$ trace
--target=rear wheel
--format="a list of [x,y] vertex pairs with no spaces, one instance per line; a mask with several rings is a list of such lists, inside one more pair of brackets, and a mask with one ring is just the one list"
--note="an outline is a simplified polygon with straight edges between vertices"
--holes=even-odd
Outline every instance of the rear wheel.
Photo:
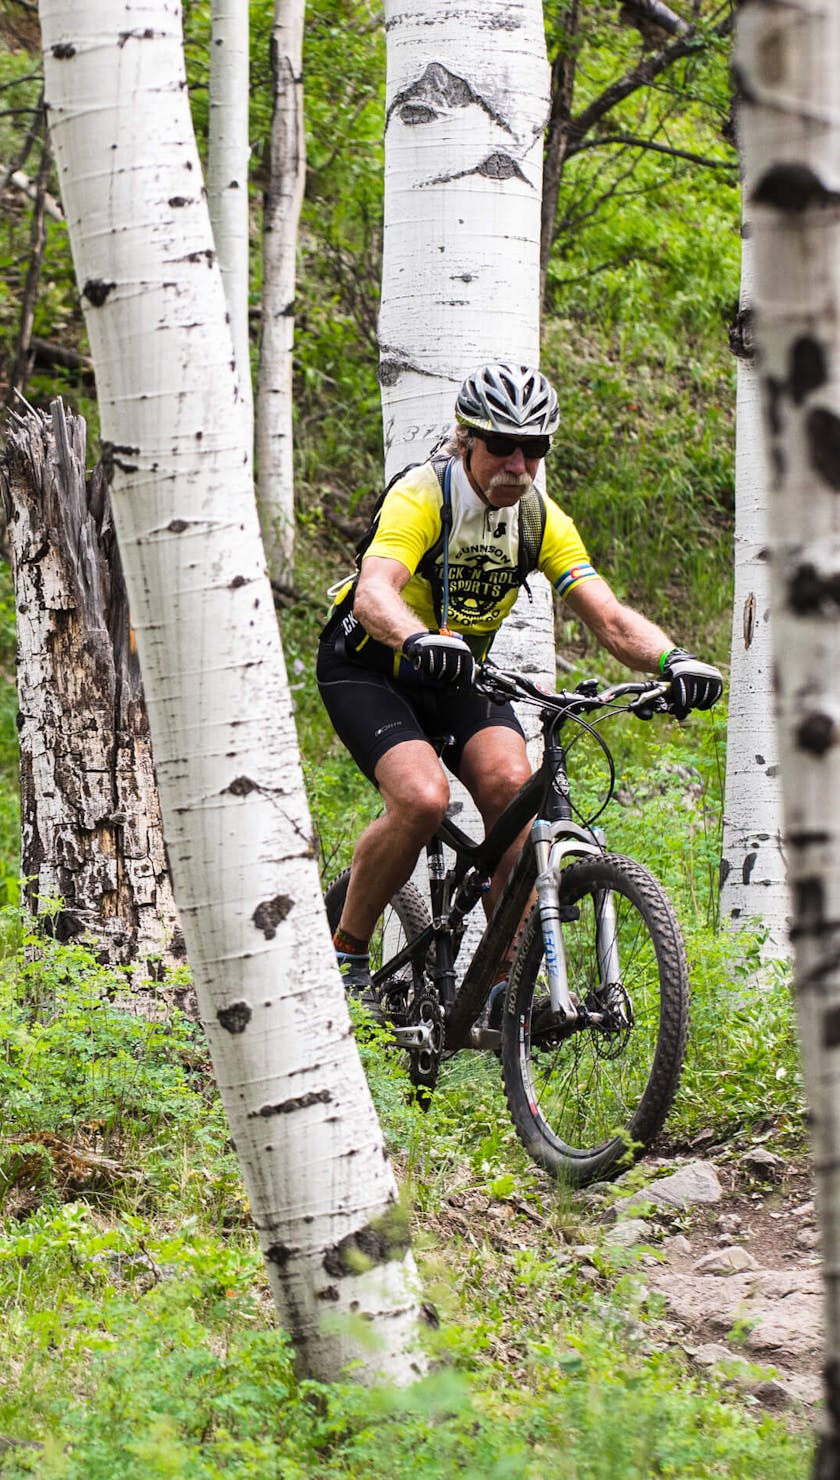
[[688,976],[681,933],[672,907],[658,882],[640,864],[616,854],[582,859],[566,868],[561,876],[560,901],[569,990],[583,1010],[581,1026],[559,1023],[551,1009],[539,909],[535,905],[525,924],[510,975],[502,1025],[502,1069],[507,1100],[518,1135],[534,1160],[557,1178],[579,1186],[629,1165],[649,1146],[662,1127],[676,1092],[685,1051],[688,1021]]
[[[427,1047],[406,1050],[410,1079],[422,1097],[430,1095],[436,1083],[443,1044],[443,1019],[437,999],[430,986],[425,970],[426,961],[416,959],[402,966],[395,974],[377,982],[385,1015],[394,1028],[427,1025],[430,1043]],[[422,895],[410,881],[395,893],[377,925],[370,943],[371,972],[375,976],[385,962],[393,958],[431,923]],[[330,929],[335,932],[343,910],[350,874],[347,868],[326,890],[325,901]]]

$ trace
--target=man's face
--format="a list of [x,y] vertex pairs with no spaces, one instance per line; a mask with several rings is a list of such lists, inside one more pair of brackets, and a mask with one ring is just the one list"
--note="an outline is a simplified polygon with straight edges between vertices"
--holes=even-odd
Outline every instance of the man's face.
[[508,442],[509,450],[500,454],[492,452],[481,438],[475,436],[470,453],[470,471],[492,505],[499,508],[510,507],[518,503],[532,485],[541,459],[528,445],[528,439],[524,439],[524,446],[513,438],[500,440]]

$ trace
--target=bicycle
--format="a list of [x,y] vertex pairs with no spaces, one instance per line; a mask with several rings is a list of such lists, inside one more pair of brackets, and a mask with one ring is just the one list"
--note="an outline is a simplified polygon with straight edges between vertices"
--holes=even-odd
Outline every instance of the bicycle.
[[[484,841],[476,844],[448,816],[426,850],[432,916],[412,882],[398,890],[371,946],[373,971],[393,1045],[407,1051],[409,1074],[422,1103],[429,1101],[443,1056],[467,1049],[495,1051],[500,1057],[507,1104],[519,1138],[534,1161],[552,1175],[578,1187],[628,1166],[647,1150],[664,1124],[678,1087],[688,1030],[688,975],[680,928],[665,891],[643,864],[607,851],[603,832],[594,825],[614,793],[616,766],[598,726],[609,715],[630,711],[644,718],[667,709],[668,682],[628,682],[600,690],[595,680],[585,680],[573,691],[545,692],[525,676],[484,663],[476,687],[498,703],[510,698],[539,707],[543,742],[542,763],[509,804]],[[607,794],[595,817],[575,821],[566,759],[573,740],[564,743],[560,733],[570,725],[595,737],[606,755],[609,771]],[[467,915],[479,903],[501,858],[530,820],[530,835],[458,985],[455,968]],[[516,941],[498,1026],[488,1020],[487,1000]],[[347,869],[326,890],[326,908],[333,931],[340,917],[350,873]],[[454,863],[447,867],[444,847],[454,852]]]

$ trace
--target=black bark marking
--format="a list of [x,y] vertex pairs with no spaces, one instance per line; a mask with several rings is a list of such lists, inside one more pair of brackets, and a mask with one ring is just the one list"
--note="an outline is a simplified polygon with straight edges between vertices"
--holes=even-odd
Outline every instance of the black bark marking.
[[751,877],[758,854],[754,851],[747,854],[743,860],[742,869],[742,881],[744,885],[748,885],[751,881]]
[[328,1285],[317,1293],[317,1299],[329,1302],[335,1302],[340,1299],[339,1290],[333,1285]]
[[107,282],[101,279],[89,279],[85,284],[82,291],[83,296],[89,301],[92,306],[98,307],[103,305],[111,292],[116,286],[116,282]]
[[752,199],[754,203],[773,207],[786,213],[797,214],[811,208],[823,208],[840,203],[840,194],[826,186],[813,169],[807,165],[789,162],[772,166],[758,182],[753,192]]
[[754,326],[754,315],[751,308],[746,307],[738,310],[728,329],[728,346],[731,353],[736,357],[751,362],[755,357]]
[[835,1006],[828,1009],[823,1015],[822,1021],[823,1045],[826,1049],[836,1048],[840,1043],[840,1006]]
[[349,1234],[325,1254],[322,1266],[332,1278],[340,1279],[350,1275],[360,1274],[372,1267],[395,1258],[402,1258],[410,1247],[408,1224],[403,1208],[393,1203],[382,1217],[353,1233]]
[[821,934],[825,926],[824,891],[822,880],[817,877],[799,879],[793,883],[794,909],[796,923],[791,932],[791,938],[795,939],[804,934]]
[[278,1115],[289,1114],[316,1104],[331,1103],[332,1097],[330,1090],[324,1089],[319,1091],[311,1091],[276,1104],[267,1104],[262,1106],[256,1111],[249,1112],[248,1119],[269,1118]]
[[118,38],[118,46],[121,50],[130,39],[153,39],[155,33],[151,27],[147,27],[143,31],[137,30],[121,32]]
[[226,1030],[235,1035],[244,1032],[252,1016],[251,1008],[246,1002],[240,1001],[218,1011],[217,1018],[221,1026]]
[[748,649],[751,645],[754,635],[756,619],[756,604],[755,595],[751,591],[745,600],[742,618],[745,648]]
[[398,349],[382,346],[382,352],[383,356],[377,369],[377,379],[381,385],[390,386],[396,385],[402,374],[407,371],[435,378],[435,372],[423,368],[411,360],[406,353]]
[[823,1370],[823,1388],[829,1420],[819,1438],[812,1473],[812,1480],[834,1480],[840,1472],[840,1361],[832,1357],[826,1363]]
[[756,763],[760,765],[765,765],[765,757],[760,754],[756,754],[755,759]]
[[381,361],[377,370],[377,378],[381,386],[390,387],[396,385],[404,368],[409,368],[394,358],[390,358]]
[[813,830],[792,831],[789,835],[789,841],[795,848],[804,848],[814,846],[821,846],[828,843],[830,835],[827,831]]
[[266,1250],[264,1256],[267,1261],[273,1264],[280,1269],[285,1268],[294,1252],[292,1248],[278,1243],[270,1245]]
[[257,784],[247,777],[242,776],[235,778],[225,790],[229,793],[235,796],[245,796],[256,790],[259,790]]
[[782,430],[781,402],[786,390],[785,383],[773,376],[768,376],[765,385],[766,390],[768,419],[773,436],[779,436]]
[[823,386],[828,381],[828,366],[825,352],[819,341],[810,336],[802,336],[793,343],[790,355],[790,372],[789,383],[791,396],[796,405],[801,405],[809,394]]
[[432,1329],[437,1330],[440,1326],[440,1318],[435,1306],[428,1302],[423,1302],[419,1308],[419,1313],[422,1320]]
[[823,756],[835,742],[836,728],[833,718],[828,714],[816,711],[805,717],[796,730],[797,747],[817,757]]
[[813,408],[806,417],[805,430],[808,443],[811,464],[832,490],[840,492],[840,418],[830,410],[823,408]]
[[440,63],[434,62],[428,65],[420,78],[397,95],[386,115],[386,130],[394,113],[398,114],[401,121],[409,126],[428,124],[452,109],[476,105],[498,126],[511,136],[513,131],[503,117],[471,87],[466,79],[451,72]]
[[503,151],[495,151],[478,164],[467,169],[451,174],[442,175],[432,178],[428,183],[434,185],[448,183],[474,175],[502,181],[515,177],[527,183],[527,178],[513,158]]
[[726,859],[721,859],[719,867],[719,884],[721,888],[726,882],[731,872],[731,863]]
[[60,60],[70,59],[76,55],[76,47],[71,43],[60,43],[53,46],[51,50],[51,54],[55,59]]
[[237,575],[230,581],[230,589],[237,589],[246,584],[246,578],[241,575]]
[[824,613],[836,617],[836,608],[840,607],[840,571],[823,576],[812,562],[806,561],[794,570],[788,585],[788,603],[791,609],[800,614]]
[[294,906],[294,902],[288,897],[284,895],[278,895],[273,898],[258,905],[252,918],[255,925],[264,935],[267,940],[274,940],[276,933],[276,926],[286,918]]
[[177,195],[169,198],[168,202],[169,206],[174,209],[186,207],[191,203],[189,198]]
[[419,104],[405,103],[400,110],[400,121],[409,126],[413,126],[431,122],[440,115],[427,104]]
[[771,450],[771,457],[774,473],[774,484],[778,487],[784,480],[787,465],[787,461],[782,448],[780,444],[776,444]]
[[491,179],[503,180],[515,177],[525,180],[525,175],[515,160],[509,155],[501,151],[495,151],[486,158],[477,168],[476,173]]
[[172,519],[166,528],[173,533],[179,534],[187,530],[189,522],[182,519]]

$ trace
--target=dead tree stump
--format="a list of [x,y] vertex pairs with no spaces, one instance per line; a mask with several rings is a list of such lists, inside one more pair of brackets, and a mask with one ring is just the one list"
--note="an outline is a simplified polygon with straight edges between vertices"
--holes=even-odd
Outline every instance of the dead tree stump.
[[86,939],[104,965],[133,967],[132,977],[160,981],[166,968],[184,962],[184,946],[169,877],[147,717],[105,474],[101,467],[85,474],[86,424],[55,400],[49,410],[11,415],[0,470],[17,611],[17,679],[19,711],[22,853],[25,900],[33,915],[45,918],[56,937]]

